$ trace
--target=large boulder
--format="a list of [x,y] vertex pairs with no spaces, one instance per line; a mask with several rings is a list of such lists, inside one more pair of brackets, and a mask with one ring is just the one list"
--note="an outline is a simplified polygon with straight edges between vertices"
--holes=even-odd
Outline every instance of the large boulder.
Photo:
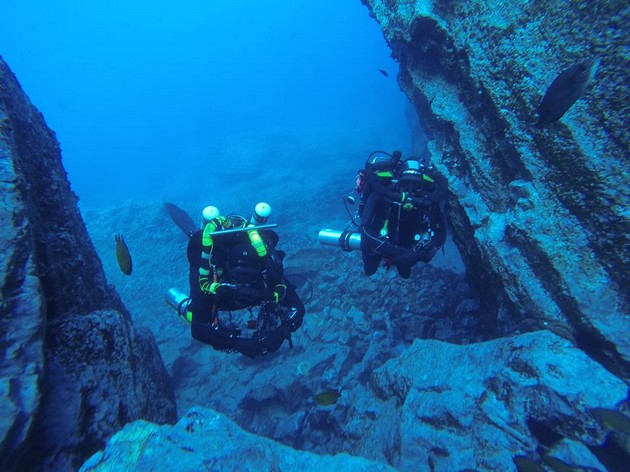
[[[400,63],[399,84],[412,102],[431,140],[428,149],[435,165],[448,176],[451,193],[450,217],[462,255],[487,306],[493,309],[496,334],[552,326],[618,375],[630,379],[630,290],[630,225],[628,215],[630,200],[630,131],[626,121],[630,110],[630,59],[628,55],[630,8],[624,0],[583,2],[514,0],[486,1],[363,0],[381,27],[395,59]],[[537,108],[548,86],[559,73],[576,63],[598,57],[602,58],[593,87],[557,122],[537,127]]]
[[[224,387],[214,397],[238,395],[239,384],[248,386],[249,392],[231,414],[239,417],[238,423],[280,440],[283,444],[244,431],[222,413],[195,406],[173,428],[139,421],[127,426],[110,440],[104,450],[95,454],[80,470],[86,472],[112,470],[197,470],[208,467],[224,470],[288,470],[324,468],[367,470],[389,470],[388,465],[402,471],[495,470],[514,470],[514,459],[522,455],[538,463],[551,456],[577,468],[605,469],[598,459],[608,432],[592,414],[594,408],[614,409],[627,398],[627,385],[562,338],[546,330],[513,337],[466,345],[458,345],[435,340],[417,340],[399,355],[383,363],[370,374],[365,386],[347,383],[336,405],[312,405],[307,379],[326,377],[319,370],[343,369],[346,347],[341,346],[339,359],[325,359],[313,365],[299,365],[294,372],[276,370],[269,364],[255,377],[241,376],[230,383],[218,377],[218,362],[208,363],[217,367],[205,374]],[[357,373],[349,372],[346,378],[355,379]],[[289,359],[282,359],[281,366],[287,367]],[[622,464],[623,453],[615,460]],[[308,451],[297,451],[286,444]],[[325,364],[338,364],[330,369]]]
[[129,421],[142,418],[157,422],[175,421],[175,405],[168,378],[152,335],[147,332],[137,332],[116,291],[108,285],[100,262],[77,207],[77,198],[71,190],[61,160],[61,152],[53,132],[46,125],[42,116],[31,104],[7,65],[0,59],[0,314],[0,344],[2,351],[0,366],[0,393],[2,405],[0,419],[0,469],[5,470],[74,470],[87,457],[102,446],[107,438]]
[[137,421],[127,426],[109,441],[105,450],[96,454],[81,467],[80,472],[93,472],[117,470],[148,470],[156,472],[214,470],[231,471],[294,470],[329,470],[355,472],[394,471],[389,466],[343,453],[332,455],[318,455],[305,451],[298,451],[266,438],[247,433],[224,415],[209,409],[198,407],[192,409],[174,426],[159,426],[143,421]]
[[433,340],[417,340],[403,355],[389,361],[375,371],[372,381],[374,389],[382,399],[397,399],[400,422],[387,422],[396,425],[389,435],[399,438],[398,457],[392,463],[401,470],[512,470],[514,457],[523,456],[539,461],[541,452],[553,447],[561,459],[577,467],[591,467],[598,462],[585,446],[577,457],[562,452],[559,447],[561,440],[597,447],[603,444],[606,434],[594,419],[590,412],[593,408],[614,408],[627,398],[628,388],[624,382],[604,369],[565,339],[546,330],[518,336],[465,346],[460,346]]

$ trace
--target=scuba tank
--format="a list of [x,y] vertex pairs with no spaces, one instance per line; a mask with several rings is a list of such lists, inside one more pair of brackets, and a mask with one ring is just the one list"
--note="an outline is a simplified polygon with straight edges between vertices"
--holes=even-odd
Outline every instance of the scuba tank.
[[270,205],[265,202],[259,202],[255,207],[252,215],[249,221],[249,224],[254,226],[261,225],[266,223],[271,213],[271,209]]
[[360,249],[361,243],[361,234],[357,231],[341,231],[330,229],[321,229],[318,234],[318,241],[323,245],[340,247],[345,251],[357,250]]
[[220,212],[218,208],[214,206],[206,206],[202,211],[201,225],[201,229],[203,229],[207,223],[208,223],[213,219],[219,216]]
[[177,311],[178,315],[186,320],[186,321],[191,322],[191,321],[187,316],[187,309],[190,303],[190,299],[189,296],[180,291],[175,288],[171,288],[166,292],[165,297],[167,304]]

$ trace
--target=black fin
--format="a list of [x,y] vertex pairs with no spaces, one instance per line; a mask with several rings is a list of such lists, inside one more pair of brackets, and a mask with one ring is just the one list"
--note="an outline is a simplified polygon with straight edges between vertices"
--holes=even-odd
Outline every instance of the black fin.
[[198,230],[198,228],[191,217],[183,210],[174,204],[166,202],[164,206],[167,212],[172,220],[184,233],[189,239],[194,232]]

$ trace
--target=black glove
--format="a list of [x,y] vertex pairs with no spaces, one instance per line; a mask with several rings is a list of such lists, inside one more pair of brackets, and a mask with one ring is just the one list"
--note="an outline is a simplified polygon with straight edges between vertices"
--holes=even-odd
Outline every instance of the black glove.
[[403,209],[407,210],[411,210],[415,208],[417,204],[415,203],[414,198],[414,197],[406,193],[402,193],[401,196],[401,201]]
[[216,282],[211,285],[210,289],[210,293],[220,298],[225,299],[234,298],[237,293],[237,286],[233,284],[221,283],[216,283]]
[[268,352],[274,352],[279,349],[284,342],[287,337],[286,336],[282,329],[275,329],[277,330],[258,332],[256,338],[257,344],[263,351]]
[[236,295],[237,299],[241,302],[250,305],[256,305],[264,301],[274,301],[275,297],[273,292],[269,290],[260,290],[249,287],[240,286],[237,288]]
[[413,203],[415,207],[420,208],[425,208],[430,207],[432,206],[434,202],[429,198],[425,196],[423,197],[411,197]]
[[433,201],[429,197],[425,196],[415,196],[404,193],[401,195],[402,205],[403,209],[408,210],[426,208],[433,206]]

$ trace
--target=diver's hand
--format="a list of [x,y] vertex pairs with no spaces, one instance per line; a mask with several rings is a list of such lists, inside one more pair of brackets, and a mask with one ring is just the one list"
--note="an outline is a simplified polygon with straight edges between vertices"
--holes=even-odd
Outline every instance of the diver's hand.
[[269,301],[273,302],[275,299],[274,293],[270,290],[261,289],[261,290],[243,286],[238,286],[236,290],[236,295],[239,301],[246,304],[251,305],[256,305],[262,302]]
[[403,209],[408,210],[415,208],[414,200],[413,196],[407,193],[403,192],[401,195],[401,200]]
[[416,208],[425,208],[430,207],[432,206],[434,202],[429,198],[425,196],[421,197],[411,197],[411,199],[413,203]]
[[220,298],[230,298],[234,297],[237,293],[238,288],[236,285],[232,284],[213,282],[210,287],[210,293]]
[[282,329],[276,329],[276,330],[257,332],[255,336],[259,350],[259,354],[264,354],[268,352],[274,352],[278,350],[287,338],[287,336]]
[[416,196],[403,192],[401,195],[401,202],[403,209],[408,210],[419,208],[427,208],[433,205],[433,201],[429,197],[425,196]]

